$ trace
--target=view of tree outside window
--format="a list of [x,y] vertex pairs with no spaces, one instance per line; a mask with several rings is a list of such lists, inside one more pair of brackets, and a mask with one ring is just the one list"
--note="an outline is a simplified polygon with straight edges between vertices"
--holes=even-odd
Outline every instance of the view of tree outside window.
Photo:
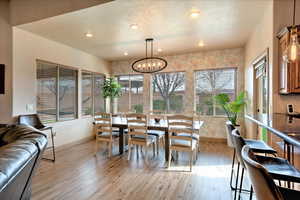
[[153,105],[153,110],[161,110],[167,113],[182,113],[184,110],[184,105],[183,101],[185,93],[185,73],[183,72],[175,72],[173,73],[158,73],[152,76],[152,85],[153,97],[152,101]]
[[82,79],[81,83],[81,87],[82,105],[82,110],[81,112],[83,116],[88,115],[92,115],[93,113],[93,77],[91,72],[82,72],[81,79]]
[[195,72],[195,86],[196,94],[195,98],[196,110],[198,114],[205,115],[210,115],[214,116],[221,115],[225,115],[224,111],[216,105],[214,100],[214,96],[221,93],[225,93],[229,95],[231,99],[234,99],[236,95],[236,69],[230,68],[232,69],[203,70]]
[[102,94],[102,88],[105,80],[105,76],[104,75],[95,73],[93,77],[94,79],[94,94],[93,92],[94,98],[94,113],[101,112],[105,112],[106,110],[106,105],[105,100]]
[[144,78],[143,80],[143,75],[121,75],[116,77],[121,86],[122,93],[121,97],[118,98],[118,112],[127,112],[131,111],[139,113],[143,113],[143,84]]

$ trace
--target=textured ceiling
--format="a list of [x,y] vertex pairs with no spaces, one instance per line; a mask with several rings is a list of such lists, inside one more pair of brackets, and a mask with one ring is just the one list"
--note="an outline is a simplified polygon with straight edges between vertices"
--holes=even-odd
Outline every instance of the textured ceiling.
[[[21,28],[55,41],[62,43],[108,60],[118,60],[143,56],[145,50],[144,39],[148,37],[153,37],[155,49],[162,48],[164,51],[159,54],[171,54],[204,50],[226,48],[240,47],[244,45],[252,31],[262,17],[267,6],[270,5],[270,0],[159,0],[117,0],[112,2],[70,13],[19,26]],[[195,19],[189,17],[190,11],[197,8],[200,12],[200,16]],[[90,32],[95,36],[91,38],[84,37],[86,32]],[[134,30],[130,28],[130,24],[138,24],[138,29]],[[201,40],[205,43],[205,47],[199,47],[197,43]],[[128,52],[129,56],[125,57],[123,52]]]

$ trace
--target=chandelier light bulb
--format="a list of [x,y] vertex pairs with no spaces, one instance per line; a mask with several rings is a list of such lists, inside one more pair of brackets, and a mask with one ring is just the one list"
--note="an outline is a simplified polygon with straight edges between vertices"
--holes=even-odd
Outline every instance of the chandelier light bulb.
[[297,36],[297,32],[296,34],[292,34],[291,39],[291,41],[288,47],[288,58],[290,62],[294,62],[298,60],[300,55],[300,47],[299,42]]

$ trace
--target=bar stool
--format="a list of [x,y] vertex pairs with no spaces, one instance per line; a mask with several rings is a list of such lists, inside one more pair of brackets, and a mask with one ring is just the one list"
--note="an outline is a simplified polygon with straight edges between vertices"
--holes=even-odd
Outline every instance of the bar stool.
[[244,146],[242,150],[242,158],[244,163],[246,167],[253,187],[256,194],[256,199],[259,200],[298,200],[300,195],[300,191],[292,190],[286,188],[278,187],[274,182],[271,175],[268,172],[266,168],[262,165],[255,161],[255,157],[253,160],[253,153],[250,148],[249,146]]
[[[277,152],[263,141],[257,140],[248,139],[244,139],[246,145],[247,144],[254,152],[259,153],[261,153],[275,155],[277,154]],[[232,190],[234,190],[236,189],[232,184],[234,170],[234,166],[236,157],[236,152],[235,148],[234,148],[232,160],[231,174],[230,177],[230,186]],[[226,122],[227,132],[229,135],[229,137],[233,143],[232,131],[236,129],[235,128],[232,124],[230,121]],[[246,191],[250,192],[247,190],[246,190]]]
[[[268,172],[274,179],[293,182],[300,182],[300,171],[298,170],[293,166],[286,160],[281,158],[275,157],[263,156],[255,155],[256,162],[260,163],[260,164],[266,168]],[[240,198],[240,194],[242,189],[243,179],[244,175],[245,165],[242,158],[241,152],[243,147],[246,146],[245,140],[240,136],[239,131],[235,129],[235,130],[232,131],[233,141],[236,152],[238,163],[238,167],[235,188],[239,187],[238,186],[239,172],[240,164],[242,167],[242,172],[240,181],[239,194],[239,200]],[[251,186],[250,195],[250,200],[252,197],[252,188]],[[235,200],[237,193],[237,188],[235,191]],[[256,152],[249,147],[255,154]]]

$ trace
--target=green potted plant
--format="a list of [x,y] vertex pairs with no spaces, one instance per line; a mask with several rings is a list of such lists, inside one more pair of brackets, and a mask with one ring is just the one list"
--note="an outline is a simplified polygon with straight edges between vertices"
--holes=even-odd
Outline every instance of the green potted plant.
[[[245,92],[241,92],[236,98],[236,99],[231,101],[229,95],[227,94],[222,93],[217,95],[214,97],[215,101],[224,111],[225,112],[228,119],[231,123],[234,126],[239,129],[240,126],[237,121],[240,113],[243,112],[244,108],[246,104],[246,97]],[[232,146],[232,142],[230,137],[227,137],[228,145],[231,146]],[[226,135],[229,136],[229,133]]]
[[110,77],[112,78],[107,78],[104,82],[102,89],[102,92],[103,96],[105,99],[110,98],[110,112],[113,113],[114,113],[115,101],[115,99],[121,96],[121,85],[116,81],[114,77]]

